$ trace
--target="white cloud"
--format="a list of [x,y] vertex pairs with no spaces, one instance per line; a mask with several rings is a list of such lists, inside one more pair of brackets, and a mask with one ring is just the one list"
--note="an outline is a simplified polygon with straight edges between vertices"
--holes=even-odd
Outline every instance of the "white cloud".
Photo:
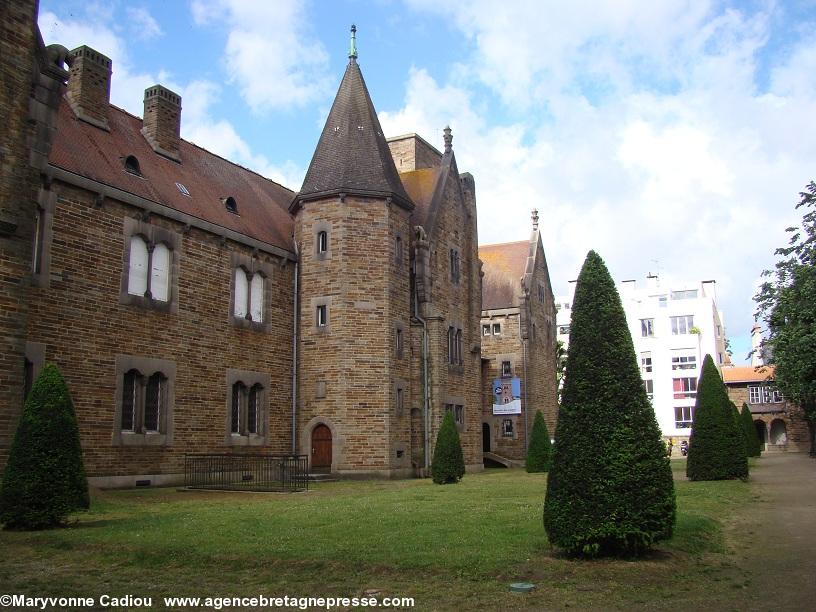
[[246,2],[239,0],[194,0],[191,11],[196,24],[225,23],[229,30],[225,50],[225,63],[232,80],[238,85],[247,104],[255,111],[301,106],[325,95],[329,87],[327,76],[328,56],[322,44],[310,34],[304,2],[297,0],[277,0],[273,2]]
[[[775,15],[773,3],[750,15],[712,2],[672,3],[627,1],[614,3],[575,2],[569,3],[508,2],[494,11],[482,0],[469,3],[467,8],[426,0],[410,0],[414,8],[447,17],[472,43],[472,56],[449,71],[449,82],[436,82],[420,69],[409,74],[403,108],[380,115],[387,133],[439,129],[448,121],[454,129],[454,146],[461,171],[471,171],[476,178],[481,243],[512,241],[528,235],[530,208],[540,209],[544,243],[556,293],[566,289],[567,281],[576,277],[588,249],[600,252],[617,278],[642,278],[650,271],[683,281],[715,278],[730,334],[743,335],[752,325],[753,278],[772,263],[774,249],[785,242],[784,227],[797,221],[796,194],[813,176],[816,140],[816,45],[805,38],[791,44],[791,52],[772,66],[767,92],[760,89],[758,73]],[[491,116],[499,108],[511,119],[498,127]]]
[[129,26],[138,38],[143,39],[149,39],[162,36],[163,32],[158,23],[146,8],[142,7],[127,7],[126,12],[129,22]]

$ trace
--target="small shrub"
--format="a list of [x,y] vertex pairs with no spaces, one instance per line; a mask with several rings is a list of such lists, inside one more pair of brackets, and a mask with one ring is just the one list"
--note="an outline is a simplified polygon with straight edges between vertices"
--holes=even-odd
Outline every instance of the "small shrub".
[[437,438],[431,467],[433,482],[441,484],[457,483],[465,473],[464,459],[459,436],[455,424],[452,411],[448,411],[444,417]]
[[0,521],[9,529],[43,529],[61,524],[72,511],[89,508],[89,499],[78,429],[72,401],[66,384],[57,367],[47,363],[35,381],[25,404],[11,448],[0,491]]
[[551,466],[552,452],[552,446],[549,432],[541,411],[537,411],[535,416],[526,459],[526,472],[548,472]]
[[742,426],[745,432],[746,438],[747,455],[750,457],[757,457],[761,456],[761,443],[754,424],[752,415],[749,408],[745,402],[742,407],[741,418]]
[[697,389],[697,395],[687,461],[687,475],[690,480],[716,480],[748,477],[748,467],[742,428],[737,425],[735,408],[728,398],[726,388],[710,355],[706,355]]

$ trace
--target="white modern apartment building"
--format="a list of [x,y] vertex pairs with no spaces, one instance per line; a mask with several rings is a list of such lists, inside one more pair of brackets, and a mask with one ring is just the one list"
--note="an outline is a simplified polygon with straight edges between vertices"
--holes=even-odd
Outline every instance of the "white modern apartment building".
[[[689,435],[696,398],[697,384],[704,356],[709,353],[719,367],[727,360],[723,317],[716,307],[716,284],[714,280],[663,288],[657,276],[649,275],[641,288],[634,280],[621,281],[618,286],[647,393],[651,399],[659,425],[664,436],[682,439]],[[557,310],[557,337],[568,348],[569,331],[574,283],[570,283],[569,295],[555,298]]]

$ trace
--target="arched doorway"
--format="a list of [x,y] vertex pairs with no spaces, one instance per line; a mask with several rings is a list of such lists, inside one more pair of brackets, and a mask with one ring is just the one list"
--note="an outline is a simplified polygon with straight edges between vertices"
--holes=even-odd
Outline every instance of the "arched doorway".
[[491,452],[491,436],[490,425],[487,423],[483,423],[482,428],[483,448],[483,452]]
[[758,437],[763,450],[768,441],[768,436],[767,427],[765,422],[761,420],[755,420],[754,424],[756,431]]
[[770,443],[774,445],[781,445],[783,446],[787,444],[787,432],[785,423],[780,419],[775,419],[771,422],[770,433]]
[[332,435],[330,430],[325,424],[319,424],[312,430],[311,459],[311,471],[318,473],[327,473],[331,471],[332,461]]

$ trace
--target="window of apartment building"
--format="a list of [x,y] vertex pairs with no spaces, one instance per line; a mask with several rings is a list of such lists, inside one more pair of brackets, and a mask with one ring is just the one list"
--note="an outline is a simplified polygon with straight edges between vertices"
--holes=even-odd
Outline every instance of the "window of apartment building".
[[493,323],[492,326],[492,334],[495,335],[501,335],[501,324],[499,323]]
[[454,249],[450,249],[450,279],[454,284],[458,284],[460,281],[460,256],[458,250]]
[[682,335],[689,334],[694,326],[693,315],[684,315],[678,316],[670,317],[672,331],[672,335]]
[[654,336],[654,319],[650,318],[645,319],[641,319],[641,329],[642,337],[650,337]]
[[667,307],[667,303],[668,299],[666,295],[661,295],[659,296],[658,297],[658,303],[659,307],[663,308]]
[[641,352],[641,373],[651,373],[653,368],[651,352]]
[[490,336],[491,334],[491,325],[489,324],[483,324],[482,326],[482,330],[483,336]]
[[697,366],[697,357],[695,352],[691,352],[691,349],[686,350],[683,349],[679,350],[673,350],[671,360],[672,366],[672,370],[696,370]]
[[227,406],[225,444],[232,446],[259,446],[266,443],[266,432],[269,379],[269,374],[228,368],[226,377],[227,387]]
[[693,377],[686,377],[682,378],[674,378],[673,383],[674,399],[687,399],[696,397],[697,385],[697,378]]
[[512,438],[514,434],[513,423],[512,419],[502,419],[502,437],[508,437]]
[[510,360],[505,360],[501,362],[501,376],[505,378],[512,377],[512,364]]
[[263,322],[264,313],[265,278],[260,272],[251,273],[243,267],[237,267],[234,273],[234,300],[233,313],[235,317],[244,318],[254,322]]
[[558,326],[558,334],[561,335],[568,335],[570,332],[570,326],[568,325],[561,325],[563,326]]
[[316,306],[316,320],[315,320],[317,328],[325,328],[328,324],[328,312],[326,304],[320,304]]
[[643,384],[647,394],[647,396],[650,400],[653,399],[654,392],[653,389],[653,379],[644,379]]
[[698,296],[698,290],[682,290],[680,291],[671,291],[671,300],[696,299]]
[[693,423],[694,406],[679,406],[675,408],[675,427],[679,429],[684,429],[691,428]]
[[117,390],[114,423],[115,430],[114,445],[164,445],[169,443],[172,430],[172,417],[174,401],[173,384],[175,377],[175,364],[167,360],[116,355]]

